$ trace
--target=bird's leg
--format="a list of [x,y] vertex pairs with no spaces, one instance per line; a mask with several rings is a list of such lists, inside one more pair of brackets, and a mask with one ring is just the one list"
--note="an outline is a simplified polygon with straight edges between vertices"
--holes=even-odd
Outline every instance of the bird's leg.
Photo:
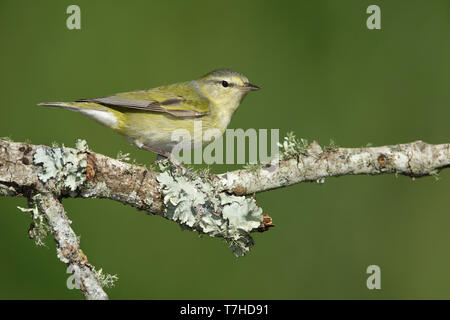
[[160,154],[157,154],[156,162],[166,159],[168,158]]
[[186,175],[188,176],[192,176],[192,172],[186,167],[171,153],[167,153],[164,155],[158,154],[157,160],[160,160],[165,158],[169,159],[169,160],[173,165],[179,169],[181,173]]
[[159,149],[145,145],[142,145],[141,148],[145,150],[151,151],[155,153],[157,153],[157,157],[156,161],[159,161],[165,159],[169,159],[169,160],[173,165],[179,169],[181,173],[185,173],[189,175],[191,175],[191,171],[189,169],[182,165],[182,163],[174,156],[169,152],[163,151]]

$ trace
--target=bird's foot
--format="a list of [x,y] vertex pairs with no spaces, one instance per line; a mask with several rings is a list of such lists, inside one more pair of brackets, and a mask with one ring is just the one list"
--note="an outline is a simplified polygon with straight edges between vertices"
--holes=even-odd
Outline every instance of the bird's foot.
[[186,175],[190,177],[193,175],[193,172],[188,168],[183,165],[176,157],[169,153],[165,153],[164,155],[160,154],[158,154],[156,161],[157,162],[166,160],[170,161],[170,162],[175,169],[177,169],[178,173],[182,175]]
[[174,157],[168,157],[169,161],[178,169],[180,174],[190,177],[193,175],[193,172],[188,168],[183,165],[179,160]]
[[184,166],[182,164],[172,153],[163,151],[156,148],[147,146],[148,145],[144,145],[140,148],[157,153],[157,158],[154,164],[156,164],[161,161],[168,159],[171,163],[177,170],[179,174],[184,175],[186,175],[190,177],[193,175],[192,171],[187,168]]

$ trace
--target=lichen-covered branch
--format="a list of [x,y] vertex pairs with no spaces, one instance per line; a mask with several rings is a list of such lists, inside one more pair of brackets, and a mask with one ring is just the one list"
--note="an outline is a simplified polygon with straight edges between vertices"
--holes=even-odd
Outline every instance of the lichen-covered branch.
[[[95,300],[106,300],[108,297],[102,286],[111,286],[116,276],[102,274],[102,270],[96,270],[88,261],[79,244],[79,239],[71,227],[71,222],[67,216],[61,202],[58,198],[61,194],[53,192],[43,184],[37,184],[34,177],[36,169],[32,167],[33,148],[27,145],[13,144],[6,146],[0,139],[0,195],[7,196],[24,196],[28,198],[30,209],[18,208],[22,211],[31,213],[32,221],[29,231],[29,237],[35,239],[36,245],[44,245],[44,237],[51,233],[57,245],[57,257],[68,266],[74,281],[74,287],[81,290],[86,299]],[[74,173],[73,177],[78,177],[78,181],[83,179],[76,168],[82,164],[84,156],[77,152],[78,161],[74,158],[70,163],[58,162],[53,163],[62,167],[55,171],[62,175],[63,168]],[[36,153],[39,154],[43,149],[38,149]],[[43,182],[48,180],[45,178],[41,178]],[[17,159],[18,152],[22,155]],[[61,183],[55,179],[54,183]],[[72,185],[68,184],[70,190]],[[67,181],[70,182],[70,176]]]
[[408,176],[415,178],[424,176],[437,175],[439,171],[450,166],[450,144],[431,145],[421,141],[411,143],[377,147],[355,148],[344,148],[330,147],[322,149],[318,143],[305,144],[304,140],[298,140],[292,136],[287,136],[282,146],[281,156],[283,160],[274,164],[263,165],[253,170],[239,170],[217,175],[217,187],[223,190],[232,190],[237,194],[251,194],[287,186],[303,182],[314,182],[323,183],[326,178],[347,175],[377,175],[391,173]]
[[[264,214],[253,198],[245,196],[306,181],[322,182],[328,177],[345,175],[362,174],[371,175],[393,173],[416,177],[436,174],[442,169],[450,166],[450,144],[432,145],[419,141],[407,144],[369,148],[338,148],[333,146],[322,148],[315,142],[309,144],[303,139],[299,140],[289,134],[280,146],[280,156],[271,163],[216,175],[196,174],[185,176],[167,162],[159,162],[160,170],[156,171],[91,152],[84,141],[79,141],[75,148],[39,146],[23,143],[0,140],[0,196],[23,196],[28,198],[33,211],[33,205],[45,216],[45,220],[58,245],[58,258],[80,271],[83,293],[89,298],[108,298],[99,285],[99,277],[82,252],[60,200],[66,197],[93,198],[107,198],[174,221],[185,228],[225,240],[236,255],[244,255],[253,246],[252,232],[268,230],[273,225],[270,217]],[[33,231],[38,236],[45,226],[41,226]]]
[[87,300],[105,300],[109,298],[103,289],[101,283],[96,274],[94,267],[88,261],[86,256],[81,249],[79,245],[79,239],[70,226],[71,222],[68,218],[60,201],[52,194],[43,194],[39,193],[31,197],[30,202],[31,206],[36,205],[36,209],[39,213],[44,215],[50,230],[57,244],[57,255],[60,260],[68,265],[73,274],[76,286],[82,291]]
[[59,197],[108,198],[166,218],[175,221],[184,227],[215,237],[221,238],[228,242],[231,249],[238,256],[245,254],[254,243],[249,233],[256,231],[265,231],[272,225],[270,217],[264,215],[253,199],[216,190],[211,176],[192,175],[188,178],[178,174],[177,170],[167,164],[161,163],[162,172],[157,172],[91,152],[83,141],[78,142],[76,148],[37,146],[0,140],[0,187],[5,195],[26,195],[31,192],[43,193],[51,193]]

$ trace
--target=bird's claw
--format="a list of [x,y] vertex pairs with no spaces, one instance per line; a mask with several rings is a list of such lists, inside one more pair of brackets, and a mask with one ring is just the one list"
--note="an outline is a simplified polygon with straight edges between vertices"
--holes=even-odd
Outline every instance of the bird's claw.
[[168,160],[171,164],[178,172],[181,175],[185,175],[189,177],[191,177],[193,174],[191,170],[186,167],[175,157],[171,155],[167,155],[167,157],[165,156],[159,156],[155,162],[156,163],[160,161]]

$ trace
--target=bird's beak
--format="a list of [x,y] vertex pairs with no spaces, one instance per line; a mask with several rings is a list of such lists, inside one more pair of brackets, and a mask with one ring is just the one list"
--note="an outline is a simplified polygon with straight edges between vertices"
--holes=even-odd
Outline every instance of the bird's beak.
[[244,88],[245,90],[250,91],[255,91],[260,90],[260,87],[257,86],[250,83],[245,83]]

